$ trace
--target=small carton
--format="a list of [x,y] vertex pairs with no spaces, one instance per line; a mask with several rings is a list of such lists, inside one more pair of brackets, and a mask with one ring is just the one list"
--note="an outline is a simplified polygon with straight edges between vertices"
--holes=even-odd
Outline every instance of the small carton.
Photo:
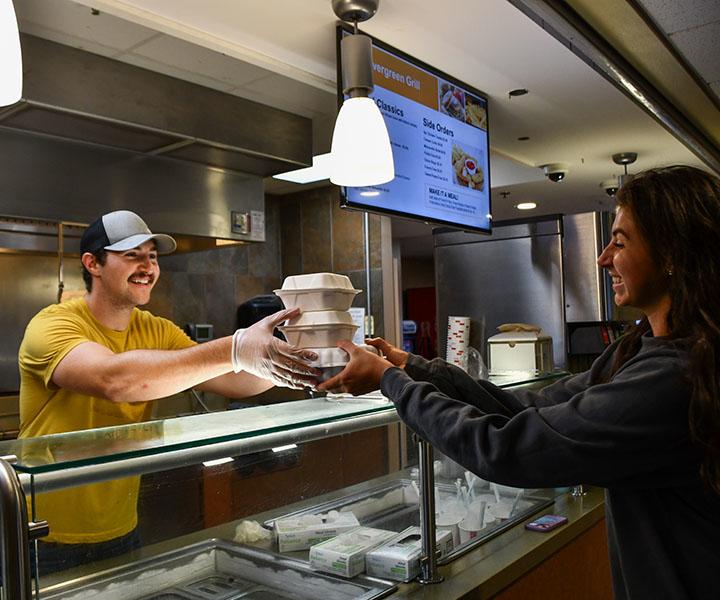
[[[420,572],[420,559],[422,551],[420,528],[416,526],[405,530],[383,545],[367,553],[366,558],[366,570],[368,575],[391,580],[407,582],[416,577]],[[452,531],[447,530],[436,530],[436,537],[437,548],[442,558],[453,549]]]
[[354,577],[365,570],[365,557],[367,552],[381,545],[397,535],[395,532],[364,527],[360,527],[336,537],[311,547],[310,552],[310,565],[313,569],[345,577]]
[[342,533],[359,527],[359,523],[353,512],[345,512],[331,511],[325,514],[312,514],[275,520],[274,527],[280,552],[289,552],[307,549],[316,544],[334,537]]

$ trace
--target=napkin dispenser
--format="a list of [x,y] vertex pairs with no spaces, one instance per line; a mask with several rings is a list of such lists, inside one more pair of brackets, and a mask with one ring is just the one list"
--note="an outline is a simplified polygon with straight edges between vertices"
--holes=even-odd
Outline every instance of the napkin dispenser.
[[554,367],[553,356],[552,338],[544,333],[539,327],[523,325],[522,329],[500,326],[501,332],[488,338],[488,348],[489,366],[491,374],[497,374],[518,371],[531,371],[543,373],[552,372]]

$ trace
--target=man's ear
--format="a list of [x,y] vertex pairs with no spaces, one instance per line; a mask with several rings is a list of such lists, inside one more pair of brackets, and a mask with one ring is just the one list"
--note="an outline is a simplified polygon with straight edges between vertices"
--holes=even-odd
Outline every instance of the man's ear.
[[94,254],[87,252],[82,254],[81,259],[82,264],[89,273],[94,276],[99,276],[100,272],[100,264]]

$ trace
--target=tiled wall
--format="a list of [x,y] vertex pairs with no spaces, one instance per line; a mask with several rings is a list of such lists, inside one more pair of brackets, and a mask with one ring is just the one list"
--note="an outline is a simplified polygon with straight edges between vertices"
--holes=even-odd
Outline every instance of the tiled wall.
[[199,252],[172,255],[160,258],[161,276],[153,292],[151,303],[143,307],[158,315],[168,318],[182,327],[186,323],[213,323],[215,338],[229,335],[234,332],[237,305],[257,295],[270,293],[282,284],[280,240],[279,236],[277,203],[269,200],[266,204],[266,242],[240,245]]
[[[238,305],[256,295],[267,294],[280,287],[284,278],[289,275],[316,272],[333,272],[348,275],[356,288],[363,291],[355,297],[353,306],[364,307],[366,286],[364,247],[363,213],[339,208],[338,187],[327,187],[280,196],[267,195],[266,200],[266,242],[160,257],[161,276],[153,292],[152,300],[145,308],[156,314],[170,319],[181,326],[189,322],[214,324],[216,338],[231,334],[235,327],[235,311]],[[380,218],[376,215],[370,215],[372,309],[374,314],[376,335],[383,334]]]
[[[363,291],[354,298],[353,306],[365,307],[366,282],[364,244],[363,213],[339,208],[339,189],[334,186],[320,188],[272,198],[268,203],[273,202],[279,210],[281,256],[283,277],[290,275],[317,272],[333,272],[349,276],[355,288]],[[381,249],[380,216],[370,214],[370,231],[371,303],[375,324],[375,335],[383,335]]]

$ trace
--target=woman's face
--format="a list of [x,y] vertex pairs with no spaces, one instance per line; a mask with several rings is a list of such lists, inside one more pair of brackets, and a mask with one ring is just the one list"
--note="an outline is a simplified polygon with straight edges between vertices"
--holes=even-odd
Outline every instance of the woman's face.
[[647,314],[654,310],[668,305],[669,299],[667,273],[653,258],[645,241],[641,236],[630,211],[620,208],[613,224],[611,241],[605,248],[597,260],[598,265],[608,270],[612,278],[615,303],[619,306],[632,306],[640,309]]

